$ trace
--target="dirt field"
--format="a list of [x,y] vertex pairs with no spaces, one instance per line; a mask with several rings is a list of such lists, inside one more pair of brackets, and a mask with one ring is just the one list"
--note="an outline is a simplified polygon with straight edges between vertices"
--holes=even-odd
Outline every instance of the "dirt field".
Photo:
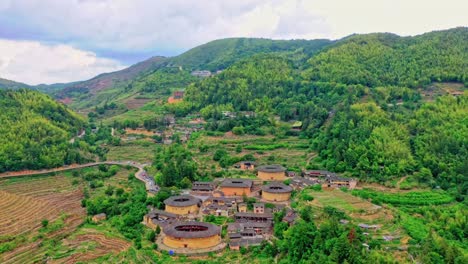
[[130,98],[124,102],[127,108],[128,109],[130,110],[139,108],[143,106],[147,103],[153,100],[154,99],[146,99]]
[[127,135],[132,134],[142,135],[147,136],[153,136],[154,134],[154,132],[152,131],[144,130],[134,129],[126,128],[125,130]]

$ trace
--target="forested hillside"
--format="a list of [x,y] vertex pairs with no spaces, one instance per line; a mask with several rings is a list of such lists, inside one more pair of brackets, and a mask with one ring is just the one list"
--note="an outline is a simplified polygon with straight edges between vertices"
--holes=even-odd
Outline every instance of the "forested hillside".
[[334,42],[327,40],[278,40],[247,38],[230,38],[213,41],[196,47],[178,56],[168,58],[154,57],[123,70],[111,73],[103,74],[89,80],[75,83],[50,85],[46,86],[42,85],[37,88],[54,96],[59,99],[67,101],[74,109],[84,109],[99,106],[113,102],[122,105],[127,99],[136,97],[143,98],[158,98],[169,95],[172,90],[183,89],[189,84],[199,80],[189,74],[194,70],[209,70],[214,73],[218,70],[223,70],[243,59],[261,53],[273,53],[298,52],[304,54],[303,58],[307,58]]
[[21,89],[16,91],[8,90],[0,90],[0,135],[0,172],[7,171],[25,169],[35,169],[60,166],[65,163],[69,164],[75,162],[80,161],[81,158],[76,147],[72,146],[69,141],[84,125],[84,120],[79,117],[67,108],[56,102],[50,97],[35,91]]
[[[463,182],[466,176],[468,155],[466,151],[468,144],[468,109],[466,88],[468,72],[468,28],[458,28],[450,30],[430,33],[414,37],[400,37],[388,34],[375,34],[351,36],[327,48],[303,64],[292,56],[281,54],[260,55],[243,60],[214,77],[191,85],[186,92],[186,99],[206,117],[216,123],[222,116],[221,111],[254,111],[258,114],[279,115],[283,121],[298,120],[303,122],[303,136],[314,138],[311,147],[320,153],[316,160],[319,167],[374,181],[386,182],[399,177],[409,175],[408,184],[425,184],[453,190],[460,194],[467,193]],[[219,126],[211,128],[225,130],[233,127]],[[457,87],[457,99],[451,94],[456,91],[449,87]],[[461,85],[445,84],[441,82],[461,83]],[[434,86],[440,87],[434,93]],[[436,93],[435,100],[430,95]]]
[[334,47],[311,58],[308,62],[308,68],[304,73],[304,78],[313,81],[324,81],[348,84],[359,84],[371,87],[386,85],[404,86],[414,88],[436,81],[457,82],[468,82],[468,50],[467,46],[468,40],[468,28],[457,28],[444,31],[427,33],[419,36],[402,38],[395,35],[378,33],[374,34],[353,36],[341,41]]
[[29,86],[25,84],[9,80],[1,78],[1,75],[0,78],[0,89],[13,89],[28,88]]
[[214,71],[227,68],[239,60],[261,53],[268,53],[302,50],[310,56],[311,55],[333,42],[329,40],[278,40],[249,38],[230,38],[212,41],[194,48],[180,55],[170,59],[170,64],[179,65],[191,69],[204,69]]

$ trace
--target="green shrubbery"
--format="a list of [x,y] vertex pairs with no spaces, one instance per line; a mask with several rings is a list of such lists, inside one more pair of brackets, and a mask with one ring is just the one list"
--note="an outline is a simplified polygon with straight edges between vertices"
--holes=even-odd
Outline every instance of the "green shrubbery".
[[435,205],[446,204],[454,201],[454,198],[447,194],[441,191],[423,191],[403,193],[387,193],[379,192],[367,189],[361,190],[353,190],[352,194],[360,197],[366,199],[371,199],[375,203],[386,203],[398,206],[412,206],[431,205]]

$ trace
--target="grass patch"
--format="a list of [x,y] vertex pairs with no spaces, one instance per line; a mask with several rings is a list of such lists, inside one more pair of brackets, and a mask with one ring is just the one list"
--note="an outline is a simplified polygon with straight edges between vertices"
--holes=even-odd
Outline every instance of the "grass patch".
[[146,144],[142,144],[138,142],[134,143],[123,144],[122,146],[110,146],[107,155],[107,160],[119,161],[123,161],[128,160],[145,163],[146,162],[150,162],[153,160],[155,148],[155,144],[150,142]]

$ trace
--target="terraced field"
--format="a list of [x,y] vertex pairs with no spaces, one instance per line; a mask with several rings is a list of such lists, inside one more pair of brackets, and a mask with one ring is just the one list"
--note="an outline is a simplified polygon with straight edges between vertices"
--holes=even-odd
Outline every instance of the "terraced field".
[[[78,235],[72,238],[65,239],[62,244],[66,249],[66,251],[62,253],[66,254],[71,251],[76,252],[71,255],[66,257],[50,261],[49,263],[67,263],[86,262],[108,254],[116,254],[122,251],[126,251],[131,245],[130,243],[122,239],[109,237],[92,229],[80,230],[87,233]],[[59,255],[63,252],[57,252]],[[89,251],[90,247],[93,250]]]
[[[25,237],[25,241],[16,244],[13,250],[0,254],[0,263],[29,263],[43,260],[44,254],[47,248],[42,246],[43,240],[40,238],[50,238],[52,239],[64,237],[75,231],[78,226],[82,223],[85,217],[85,211],[81,206],[81,201],[83,194],[79,184],[73,184],[73,178],[63,175],[57,176],[47,176],[27,177],[4,179],[0,180],[0,209],[0,236],[7,237],[16,237],[21,236]],[[41,221],[47,219],[51,224],[58,220],[63,221],[62,227],[48,232],[40,232]]]
[[[55,175],[45,175],[26,177],[17,177],[0,179],[0,244],[5,243],[13,244],[9,249],[0,254],[0,263],[65,263],[88,262],[103,256],[118,254],[129,249],[131,245],[128,241],[105,234],[97,230],[80,227],[86,216],[86,210],[80,206],[84,196],[83,189],[85,182],[79,177],[73,177],[71,172],[62,172]],[[122,187],[126,186],[129,170],[121,169],[116,175],[106,180],[107,184]],[[44,229],[41,222],[46,218],[50,224]]]

